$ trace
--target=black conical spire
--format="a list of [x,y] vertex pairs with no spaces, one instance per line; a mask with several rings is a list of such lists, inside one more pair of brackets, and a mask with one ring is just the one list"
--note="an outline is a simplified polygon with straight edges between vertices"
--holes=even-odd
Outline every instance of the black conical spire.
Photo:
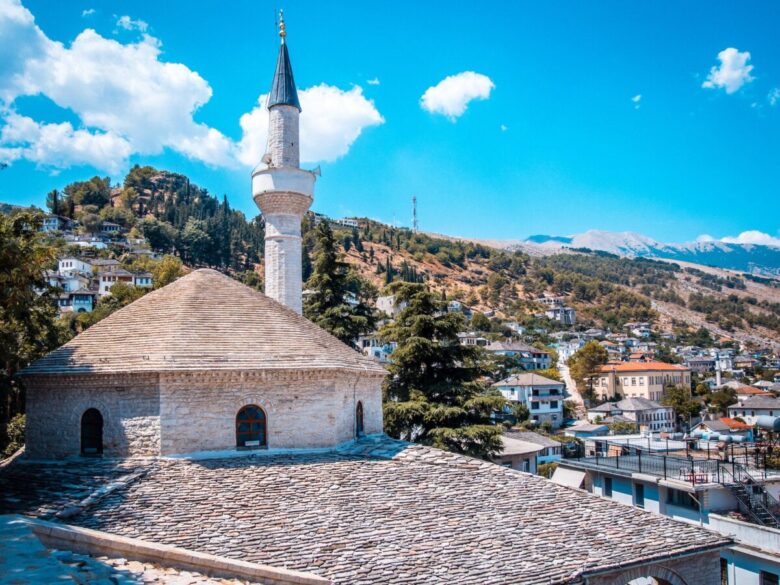
[[301,109],[294,80],[292,68],[285,40],[286,34],[283,14],[280,14],[280,31],[281,43],[275,72],[271,91],[268,100],[268,108],[277,105],[284,105],[295,106],[300,112]]

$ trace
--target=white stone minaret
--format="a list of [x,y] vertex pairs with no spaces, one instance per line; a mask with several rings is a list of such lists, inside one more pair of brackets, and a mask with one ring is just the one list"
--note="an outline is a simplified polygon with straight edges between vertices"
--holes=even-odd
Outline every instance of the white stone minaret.
[[300,107],[285,39],[286,35],[284,20],[280,13],[280,30],[281,44],[271,91],[268,98],[269,121],[267,150],[262,161],[252,173],[253,198],[260,209],[265,220],[265,294],[298,312],[302,313],[302,265],[301,222],[303,216],[312,204],[315,179],[315,173],[299,169],[299,123]]

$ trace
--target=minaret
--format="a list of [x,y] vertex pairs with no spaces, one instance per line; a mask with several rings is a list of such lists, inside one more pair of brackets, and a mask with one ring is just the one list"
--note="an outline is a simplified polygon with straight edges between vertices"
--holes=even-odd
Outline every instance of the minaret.
[[299,313],[302,313],[302,265],[301,222],[303,216],[312,204],[315,179],[315,173],[299,169],[299,116],[301,111],[286,43],[286,34],[283,13],[280,12],[279,34],[281,43],[271,91],[268,97],[269,122],[267,150],[261,162],[252,173],[253,198],[260,209],[265,220],[265,294]]

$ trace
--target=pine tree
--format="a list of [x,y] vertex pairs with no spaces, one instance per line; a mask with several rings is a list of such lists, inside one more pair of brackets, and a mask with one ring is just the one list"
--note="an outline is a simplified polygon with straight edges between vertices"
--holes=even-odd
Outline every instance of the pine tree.
[[[306,285],[313,292],[304,302],[304,315],[316,324],[328,331],[343,342],[351,345],[359,335],[373,331],[376,321],[373,310],[367,302],[373,294],[371,287],[350,271],[348,265],[340,259],[333,233],[327,222],[321,222],[315,229],[316,244],[311,276]],[[349,303],[350,298],[355,302]]]
[[501,450],[501,429],[492,423],[491,413],[502,410],[505,400],[478,381],[483,373],[481,348],[460,345],[457,335],[465,323],[460,313],[447,313],[444,304],[426,286],[419,284],[397,283],[389,289],[396,297],[396,303],[406,303],[394,322],[380,330],[381,340],[398,344],[392,355],[390,374],[383,386],[385,402],[384,413],[386,432],[393,436],[477,457],[490,458]]

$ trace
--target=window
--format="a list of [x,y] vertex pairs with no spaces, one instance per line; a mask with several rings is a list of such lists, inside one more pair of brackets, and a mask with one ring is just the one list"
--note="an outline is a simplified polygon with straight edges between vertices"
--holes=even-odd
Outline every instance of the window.
[[760,571],[760,585],[777,585],[780,583],[778,575],[767,571]]
[[100,412],[94,408],[90,408],[83,413],[81,420],[81,455],[99,455],[103,453],[103,418]]
[[253,405],[249,405],[242,408],[238,413],[236,417],[236,439],[237,447],[245,448],[267,446],[266,429],[266,416],[263,410],[259,406]]
[[645,503],[644,498],[644,485],[638,482],[635,486],[635,504],[637,507],[644,508]]
[[557,409],[558,407],[558,401],[556,400],[554,401],[550,401],[549,403],[549,407],[552,409]]
[[728,572],[728,560],[721,557],[720,560],[720,565],[721,585],[729,585]]
[[612,478],[608,477],[605,477],[604,480],[603,491],[603,495],[607,497],[611,497],[612,495]]
[[684,491],[668,488],[666,503],[672,505],[698,511],[699,509],[699,502],[689,493]]
[[356,408],[356,436],[359,437],[364,434],[363,407],[362,402],[358,401]]

